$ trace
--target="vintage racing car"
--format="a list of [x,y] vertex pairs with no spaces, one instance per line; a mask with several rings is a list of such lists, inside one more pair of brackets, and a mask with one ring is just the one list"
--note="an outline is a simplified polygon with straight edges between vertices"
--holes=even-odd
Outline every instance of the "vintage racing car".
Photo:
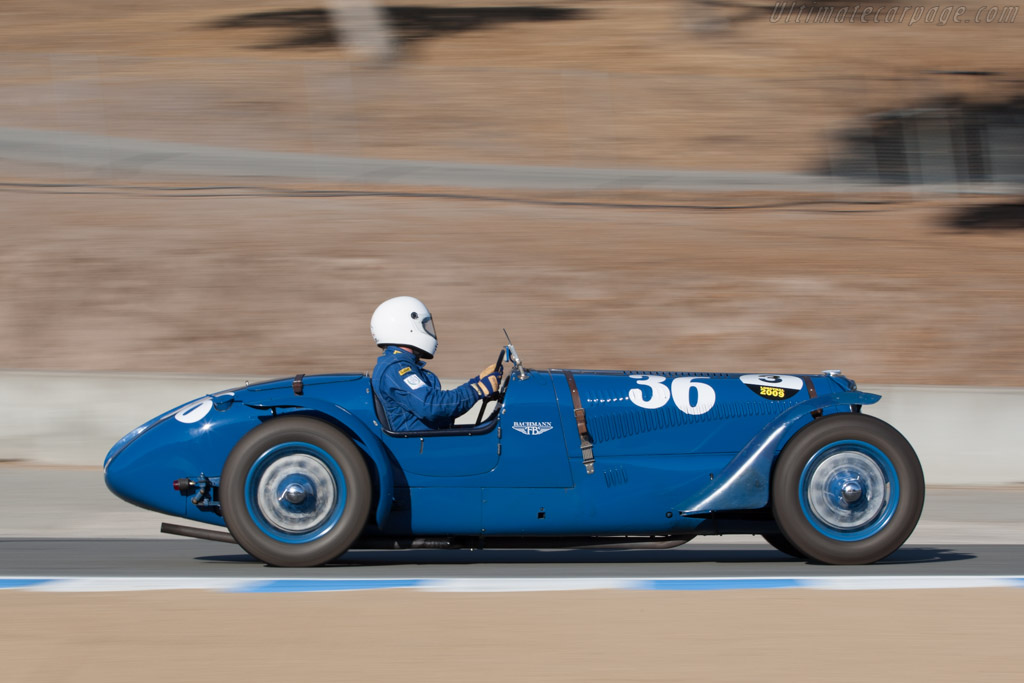
[[896,551],[915,529],[924,503],[924,475],[913,448],[895,428],[860,411],[880,398],[857,390],[855,383],[836,371],[807,375],[526,369],[510,343],[498,358],[511,366],[490,405],[481,405],[475,422],[440,431],[392,432],[364,373],[303,376],[260,383],[202,397],[153,419],[120,439],[104,462],[106,485],[121,499],[150,510],[226,527],[228,532],[165,524],[166,532],[235,542],[260,561],[277,566],[313,566],[331,561],[351,548],[566,547],[673,547],[702,534],[760,534],[785,553],[826,564],[874,563]]

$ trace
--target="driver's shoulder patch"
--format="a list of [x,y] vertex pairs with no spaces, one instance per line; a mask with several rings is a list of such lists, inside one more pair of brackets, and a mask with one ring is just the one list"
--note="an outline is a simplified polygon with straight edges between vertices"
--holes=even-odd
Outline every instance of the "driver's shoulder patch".
[[406,366],[400,369],[398,374],[400,375],[398,376],[403,376],[408,373],[412,371],[412,367]]
[[419,376],[415,374],[411,374],[403,380],[411,389],[416,390],[425,386],[425,384]]

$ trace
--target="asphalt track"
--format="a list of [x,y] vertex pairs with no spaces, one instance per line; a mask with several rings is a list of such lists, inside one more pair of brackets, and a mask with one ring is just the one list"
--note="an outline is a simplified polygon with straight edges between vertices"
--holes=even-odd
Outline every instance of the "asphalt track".
[[278,569],[259,563],[234,544],[180,538],[157,533],[161,522],[188,522],[135,508],[117,499],[105,488],[99,468],[60,468],[11,463],[0,466],[4,494],[0,499],[0,577],[98,577],[319,578],[385,579],[404,578],[631,578],[672,577],[1001,576],[1024,575],[1024,487],[980,489],[929,488],[922,520],[908,544],[884,561],[867,567],[829,567],[787,557],[754,536],[703,537],[671,550],[444,550],[352,551],[330,566],[307,569]]
[[699,544],[668,550],[444,550],[352,551],[329,566],[304,569],[271,568],[253,559],[237,546],[210,541],[169,539],[148,540],[32,539],[0,540],[0,576],[81,577],[318,578],[376,579],[445,578],[680,578],[703,577],[730,578],[760,577],[911,576],[1006,576],[1024,571],[1024,545],[908,545],[877,564],[866,566],[827,566],[794,559],[764,545]]

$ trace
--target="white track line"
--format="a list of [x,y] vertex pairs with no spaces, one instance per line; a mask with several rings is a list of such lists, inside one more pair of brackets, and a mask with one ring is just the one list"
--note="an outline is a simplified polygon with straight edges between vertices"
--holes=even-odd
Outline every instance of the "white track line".
[[662,590],[679,591],[791,589],[832,590],[926,590],[1006,587],[1024,588],[1024,576],[923,576],[758,577],[616,578],[512,578],[374,579],[324,578],[307,579],[285,578],[121,577],[0,577],[0,589],[71,593],[176,590],[201,590],[236,593],[323,592],[404,588],[435,592],[520,592],[610,590]]

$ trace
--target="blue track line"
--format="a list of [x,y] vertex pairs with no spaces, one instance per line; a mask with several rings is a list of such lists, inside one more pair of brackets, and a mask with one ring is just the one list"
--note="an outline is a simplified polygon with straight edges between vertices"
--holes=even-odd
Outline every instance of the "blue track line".
[[240,578],[212,579],[178,577],[0,577],[0,589],[54,592],[109,592],[149,590],[208,590],[225,593],[282,593],[337,592],[394,589],[409,589],[440,592],[523,592],[589,590],[692,591],[793,589],[816,590],[925,590],[981,588],[1024,588],[1024,576],[923,576],[754,577],[636,578],[565,578],[547,579],[525,578],[370,579],[328,578],[306,579],[252,579]]
[[14,578],[0,578],[0,590],[9,589],[23,589],[43,584],[49,581],[48,579]]

